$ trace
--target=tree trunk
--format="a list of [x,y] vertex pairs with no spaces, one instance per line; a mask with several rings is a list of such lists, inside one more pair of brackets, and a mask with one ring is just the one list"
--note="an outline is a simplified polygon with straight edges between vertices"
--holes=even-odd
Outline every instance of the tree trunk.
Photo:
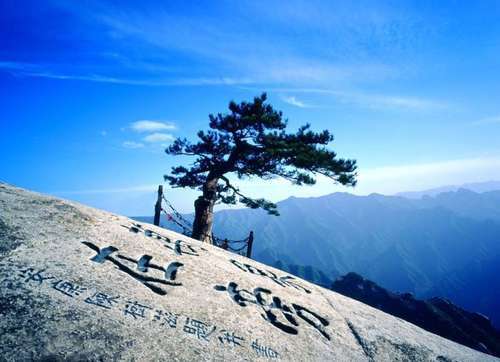
[[212,178],[207,181],[203,187],[203,195],[199,196],[194,202],[195,212],[195,218],[193,224],[193,229],[192,238],[208,243],[213,244],[212,236],[213,214],[213,210],[216,200],[217,195],[216,191],[218,178]]

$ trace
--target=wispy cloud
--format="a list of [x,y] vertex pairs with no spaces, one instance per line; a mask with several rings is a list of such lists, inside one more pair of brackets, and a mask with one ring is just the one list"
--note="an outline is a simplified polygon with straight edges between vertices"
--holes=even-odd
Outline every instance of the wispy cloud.
[[161,131],[166,130],[172,130],[176,129],[176,125],[172,122],[169,122],[157,120],[138,120],[140,121],[133,122],[130,127],[133,130],[140,133],[149,132]]
[[[269,84],[282,83],[288,81],[292,84],[297,82],[315,84],[321,79],[341,79],[350,77],[351,70],[332,67],[322,68],[319,64],[312,72],[296,64],[276,68],[272,67],[264,71],[253,72],[252,76],[238,77],[177,77],[149,79],[134,79],[105,76],[97,74],[60,74],[44,69],[51,66],[17,62],[0,62],[0,69],[4,69],[20,76],[41,77],[64,80],[75,80],[143,86],[192,86],[215,85],[238,86],[242,88],[261,91],[261,87],[257,88],[255,84]],[[285,93],[306,93],[334,97],[337,102],[352,104],[367,108],[378,109],[438,110],[451,107],[447,102],[415,96],[387,94],[377,94],[360,91],[347,91],[335,89],[300,87],[271,88],[267,87],[269,91]],[[140,120],[131,125],[133,130],[145,132],[149,131],[170,130],[175,126],[169,122],[149,120]],[[306,103],[294,96],[282,96],[282,100],[291,105],[302,108],[313,108],[311,104]],[[500,116],[483,119],[472,123],[473,125],[490,124],[500,122]],[[154,124],[156,122],[164,125]],[[380,72],[374,69],[375,73]]]
[[193,86],[216,85],[241,85],[258,83],[257,79],[246,77],[212,76],[201,77],[179,76],[174,76],[170,75],[167,77],[160,75],[143,74],[141,78],[135,79],[124,77],[111,76],[93,73],[65,73],[53,71],[51,65],[43,64],[36,64],[17,62],[0,62],[0,68],[14,75],[24,77],[48,78],[49,79],[87,81],[91,82],[130,85],[155,87],[168,86]]
[[45,78],[63,80],[75,80],[103,83],[124,84],[131,85],[156,86],[165,84],[161,82],[142,79],[132,79],[95,74],[86,74],[66,73],[56,72],[51,69],[52,65],[42,64],[37,64],[18,62],[0,62],[0,68],[14,75],[24,77],[28,77]]
[[264,66],[260,58],[249,57],[244,64],[229,64],[227,69],[213,69],[201,76],[186,75],[164,70],[160,63],[155,67],[138,65],[139,76],[134,77],[119,75],[112,75],[118,70],[122,72],[127,69],[117,66],[89,72],[87,70],[77,68],[70,64],[40,64],[20,62],[0,61],[0,68],[18,76],[45,78],[63,80],[73,80],[141,86],[188,86],[221,85],[282,84],[320,84],[351,81],[385,79],[396,75],[395,70],[383,65],[361,65],[335,64],[294,56],[286,58],[281,56],[276,58],[268,57]]
[[170,134],[156,132],[146,136],[142,139],[146,142],[150,143],[167,142],[173,141],[176,138]]
[[494,116],[492,117],[487,117],[470,123],[470,125],[475,126],[485,125],[494,124],[500,124],[500,116]]
[[[256,179],[237,181],[242,188],[252,196],[268,198],[276,202],[292,195],[299,197],[319,196],[338,191],[348,191],[357,194],[366,194],[374,192],[389,194],[411,190],[417,190],[447,185],[460,184],[467,182],[477,182],[500,179],[500,156],[485,156],[480,157],[414,164],[369,168],[360,171],[358,187],[354,188],[348,188],[333,184],[329,178],[319,176],[317,185],[311,188],[296,186],[290,186],[289,182],[283,179],[266,180]],[[145,192],[153,192],[158,188],[154,183],[114,188],[54,191],[49,193],[63,196],[68,195]],[[196,197],[196,193],[184,190],[180,191],[174,189],[170,191],[173,197],[177,197],[179,202],[186,201],[186,192],[189,193],[190,202]],[[429,178],[430,173],[434,177]]]
[[413,177],[417,176],[426,177],[431,174],[444,174],[461,173],[465,171],[469,171],[500,168],[500,157],[485,156],[485,157],[469,158],[416,164],[381,167],[370,169],[362,173],[365,180],[369,180],[378,181],[391,178],[409,177]]
[[500,156],[496,155],[488,155],[478,157],[414,164],[380,167],[359,171],[359,188],[370,192],[391,193],[399,192],[407,190],[417,190],[447,185],[461,184],[467,182],[477,182],[495,179],[500,179]]
[[0,61],[0,69],[14,70],[27,71],[31,71],[36,69],[37,65],[29,63],[20,62],[4,61]]
[[[16,76],[53,79],[57,80],[80,81],[125,85],[155,87],[174,86],[241,86],[286,84],[293,85],[297,83],[302,84],[313,84],[340,81],[344,82],[352,77],[342,69],[323,69],[319,66],[312,72],[299,66],[281,67],[276,68],[270,67],[254,70],[244,70],[248,75],[234,76],[220,76],[216,75],[200,77],[180,76],[171,76],[165,77],[161,75],[152,76],[146,73],[139,78],[131,78],[124,76],[114,76],[92,73],[63,73],[51,70],[49,65],[42,64],[38,65],[21,63],[0,62],[0,69],[3,69]],[[392,102],[404,103],[406,99],[393,99]],[[327,93],[323,90],[315,90],[314,93]],[[379,103],[388,102],[387,100],[379,99]],[[305,89],[297,89],[296,92],[301,92]],[[306,90],[312,93],[312,88]]]
[[[416,38],[414,22],[407,14],[401,14],[394,9],[382,9],[378,6],[370,6],[370,11],[359,11],[352,17],[353,7],[337,4],[330,6],[295,1],[286,6],[277,3],[269,4],[269,9],[247,4],[239,4],[233,7],[227,4],[220,8],[216,6],[194,16],[165,10],[160,8],[153,12],[128,9],[118,11],[114,8],[103,10],[93,17],[112,34],[115,40],[130,39],[157,52],[174,52],[198,61],[213,70],[228,74],[225,70],[229,69],[233,72],[231,78],[241,79],[243,74],[259,82],[315,82],[326,83],[341,79],[355,79],[363,81],[393,74],[393,68],[376,60],[366,57],[365,44],[369,42],[372,46],[382,47],[387,55],[389,46],[394,50],[405,51],[409,50],[409,43],[405,42],[404,35]],[[299,13],[308,13],[312,16],[306,23],[301,15],[301,21],[283,21],[282,11],[295,19]],[[308,40],[306,47],[290,34],[300,30],[304,32],[303,38]],[[258,19],[263,26],[255,27],[254,19]],[[424,37],[421,23],[418,35]],[[265,25],[275,30],[270,34]],[[325,38],[337,40],[325,43]],[[342,15],[338,13],[344,7]],[[316,30],[320,24],[321,31]]]
[[264,197],[274,201],[278,201],[291,196],[304,197],[319,196],[335,192],[350,192],[355,194],[364,195],[372,193],[393,194],[410,190],[420,190],[443,186],[475,182],[481,182],[500,179],[500,155],[486,155],[470,158],[438,161],[434,162],[413,163],[367,168],[360,166],[357,186],[348,188],[334,183],[329,179],[323,176],[318,176],[316,186],[311,188],[291,185],[288,181],[280,178],[271,180],[252,179],[240,181],[234,180],[238,185],[250,195],[256,197]]
[[95,194],[118,193],[141,192],[154,192],[158,186],[153,184],[148,185],[142,185],[130,186],[115,188],[94,189],[78,190],[58,190],[50,192],[50,194],[62,195],[76,195]]
[[[445,109],[451,106],[446,102],[419,97],[412,96],[380,94],[367,93],[360,91],[347,91],[318,88],[267,88],[271,92],[277,92],[314,94],[333,97],[337,102],[355,104],[364,107],[374,109],[398,109],[421,110],[428,110]],[[246,87],[245,89],[257,90],[257,88],[250,88]],[[294,97],[290,97],[292,101],[297,99]]]
[[[67,80],[79,80],[120,84],[156,86],[175,85],[194,85],[291,84],[329,84],[333,82],[379,80],[394,76],[394,67],[371,59],[359,63],[359,57],[349,58],[359,50],[350,49],[346,52],[346,44],[340,44],[340,40],[324,45],[323,37],[345,39],[345,33],[362,37],[363,30],[345,31],[343,25],[358,23],[363,11],[350,21],[344,19],[351,12],[347,10],[343,16],[338,16],[339,6],[319,6],[324,10],[320,12],[317,4],[294,2],[287,6],[272,3],[269,8],[278,7],[293,18],[302,12],[298,8],[321,14],[323,21],[300,23],[313,44],[303,49],[303,44],[289,35],[291,30],[298,31],[290,22],[284,23],[282,16],[249,4],[214,6],[201,14],[176,13],[168,10],[170,6],[156,6],[154,11],[149,11],[147,7],[119,7],[104,4],[84,6],[69,4],[58,4],[78,19],[85,20],[86,27],[91,24],[100,30],[98,43],[104,44],[109,51],[103,52],[100,67],[105,65],[106,69],[96,69],[91,64],[83,70],[70,64],[65,67],[14,63],[4,65],[28,76]],[[369,18],[363,20],[363,28],[370,36],[386,37],[393,32],[381,32],[373,33],[373,29],[380,27],[382,16],[378,15],[376,20]],[[269,33],[265,26],[255,27],[255,19],[271,26],[279,25],[278,33]],[[338,46],[346,57],[330,56]],[[323,24],[321,32],[313,31],[309,26]],[[155,61],[145,62],[141,54],[146,54]],[[398,19],[384,22],[383,29]],[[400,24],[407,24],[409,19],[405,18]],[[352,40],[350,47],[359,42]],[[340,31],[343,37],[334,36]],[[336,21],[332,23],[331,16],[335,16]],[[130,71],[137,76],[131,78]],[[123,50],[123,45],[131,51]],[[179,63],[188,65],[183,68]],[[318,14],[313,18],[318,21]],[[172,61],[175,57],[179,62]]]
[[346,102],[352,102],[367,106],[370,108],[400,108],[418,110],[429,110],[447,108],[448,103],[418,97],[394,95],[368,94],[364,93],[344,93],[338,96]]
[[[357,7],[346,4],[310,3],[306,1],[293,1],[289,6],[273,3],[264,8],[250,4],[217,6],[195,15],[172,11],[168,6],[157,6],[153,12],[147,7],[117,7],[109,4],[83,6],[71,4],[58,4],[77,18],[104,30],[99,38],[109,51],[105,53],[98,69],[89,64],[83,67],[9,62],[0,62],[0,67],[19,75],[45,78],[143,86],[202,86],[206,85],[239,86],[332,87],[343,90],[393,79],[410,74],[406,69],[408,62],[388,61],[384,58],[373,56],[378,51],[384,55],[406,53],[420,38],[425,39],[425,27],[402,7],[363,4],[365,11],[352,11]],[[443,102],[397,94],[372,94],[364,92],[330,91],[315,89],[316,94],[332,94],[338,101],[376,109],[386,108],[421,110],[442,108]],[[288,96],[288,103],[298,107],[306,108],[311,106],[295,96]],[[289,34],[303,33],[307,42],[299,41]],[[271,34],[266,26],[255,27],[255,19],[274,30]],[[148,54],[149,62],[139,54]],[[279,7],[280,11],[272,11],[273,7]]]
[[139,142],[131,141],[124,141],[122,144],[122,146],[126,148],[133,149],[143,148],[144,146],[144,144]]
[[295,96],[282,96],[281,98],[284,102],[297,107],[302,108],[311,108],[312,106],[303,102],[303,101],[298,100]]

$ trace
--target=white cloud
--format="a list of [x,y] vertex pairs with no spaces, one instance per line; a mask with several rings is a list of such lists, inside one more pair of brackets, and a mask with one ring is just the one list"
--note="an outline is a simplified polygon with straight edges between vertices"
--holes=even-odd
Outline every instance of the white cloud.
[[173,130],[177,128],[173,122],[168,122],[156,120],[139,120],[131,124],[131,129],[137,132],[151,132],[167,130]]
[[122,144],[122,146],[126,148],[133,149],[143,148],[145,144],[133,141],[124,141]]
[[153,133],[143,138],[144,141],[150,143],[163,142],[172,141],[176,138],[170,134],[162,133],[160,133],[156,132],[158,133]]
[[298,100],[295,96],[283,96],[282,99],[284,102],[297,107],[302,108],[310,108],[311,106],[307,104],[302,101]]

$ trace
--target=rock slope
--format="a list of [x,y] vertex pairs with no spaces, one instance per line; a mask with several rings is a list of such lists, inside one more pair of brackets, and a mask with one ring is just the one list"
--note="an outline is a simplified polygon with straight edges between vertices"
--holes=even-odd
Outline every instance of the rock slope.
[[0,358],[7,360],[164,360],[175,361],[208,360],[229,360],[234,361],[274,359],[297,361],[383,361],[394,360],[429,361],[492,361],[496,359],[425,331],[411,324],[356,301],[314,285],[276,269],[199,242],[176,233],[81,205],[33,193],[0,183]]

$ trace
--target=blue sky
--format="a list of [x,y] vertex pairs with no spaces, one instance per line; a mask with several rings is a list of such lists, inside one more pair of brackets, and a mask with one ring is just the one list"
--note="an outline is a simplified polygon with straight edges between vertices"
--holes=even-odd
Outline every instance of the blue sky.
[[[0,3],[0,151],[3,159],[0,180],[37,191],[50,193],[128,215],[149,214],[154,200],[154,189],[171,166],[187,160],[168,157],[163,150],[173,137],[192,137],[198,129],[206,128],[209,113],[224,111],[229,100],[247,100],[267,90],[271,103],[284,112],[292,130],[309,121],[315,129],[330,129],[336,136],[333,148],[342,156],[359,160],[359,184],[354,190],[342,188],[321,179],[315,187],[292,187],[280,179],[273,182],[245,181],[241,188],[250,194],[278,200],[291,196],[316,196],[336,191],[392,193],[451,184],[500,179],[500,3],[496,1],[392,1],[274,1],[202,1],[190,2],[142,1],[99,2],[89,1],[6,1]],[[168,190],[168,195],[182,211],[191,211],[195,191]]]

